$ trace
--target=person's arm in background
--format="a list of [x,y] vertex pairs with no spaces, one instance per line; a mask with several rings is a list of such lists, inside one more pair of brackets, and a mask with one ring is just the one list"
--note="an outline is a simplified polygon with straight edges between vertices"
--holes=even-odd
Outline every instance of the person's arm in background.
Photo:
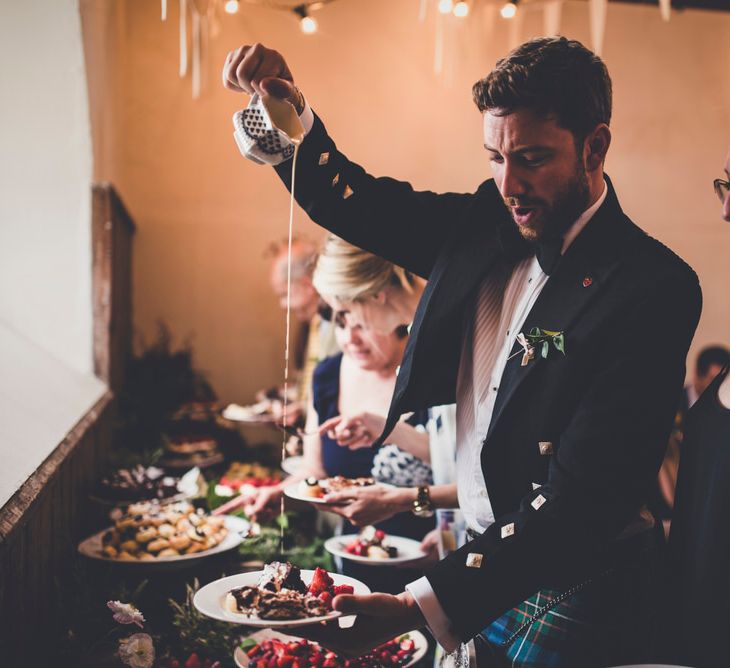
[[[331,418],[320,425],[319,430],[320,434],[328,433],[332,439],[336,441],[338,445],[352,449],[367,448],[371,447],[376,437],[381,434],[385,425],[385,417],[368,412],[363,412],[347,416],[340,415]],[[396,425],[393,430],[387,438],[389,443],[396,445],[402,450],[429,464],[431,457],[428,434],[401,420]]]
[[[365,526],[383,521],[401,512],[408,512],[412,509],[412,505],[417,496],[418,488],[414,487],[385,487],[378,485],[364,487],[354,487],[329,494],[325,497],[325,501],[335,504],[329,510],[347,519],[356,526]],[[454,508],[458,507],[456,484],[429,486],[429,494],[434,508]]]
[[224,504],[215,510],[213,514],[224,514],[243,507],[247,516],[254,517],[268,506],[272,506],[279,501],[285,488],[296,484],[309,477],[324,478],[325,474],[322,464],[321,453],[321,440],[317,431],[318,417],[316,412],[310,400],[305,428],[305,434],[302,438],[303,442],[303,457],[301,467],[297,473],[286,478],[277,485],[258,488],[253,495],[241,495]]

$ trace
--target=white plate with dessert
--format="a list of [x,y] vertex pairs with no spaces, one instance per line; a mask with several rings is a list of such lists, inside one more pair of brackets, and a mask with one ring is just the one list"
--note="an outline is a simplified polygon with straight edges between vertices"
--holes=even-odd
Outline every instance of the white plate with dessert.
[[341,593],[370,594],[368,586],[353,578],[328,572],[323,569],[301,570],[287,562],[272,562],[259,571],[239,574],[219,579],[201,588],[194,596],[193,603],[200,613],[216,620],[256,627],[273,628],[301,626],[334,619],[342,615],[332,609],[331,604],[333,597]]
[[[247,637],[234,652],[234,662],[238,668],[248,668],[257,665],[257,661],[275,659],[278,665],[292,665],[295,661],[301,665],[322,665],[326,661],[328,666],[335,668],[370,666],[374,665],[407,668],[414,665],[424,657],[428,649],[428,640],[420,631],[413,631],[399,636],[357,659],[347,659],[325,649],[317,643],[268,629],[264,629],[256,632]],[[382,654],[384,650],[388,655],[388,662],[384,662]],[[396,658],[395,664],[392,657]]]
[[129,505],[125,513],[116,520],[114,525],[97,533],[81,542],[78,547],[79,553],[89,558],[151,569],[185,567],[204,558],[230,550],[238,546],[250,529],[250,524],[247,520],[233,516],[212,516],[184,501],[174,503],[160,504],[153,502],[143,502]]
[[[355,487],[363,487],[375,485],[374,479],[369,477],[357,478],[347,478],[343,476],[335,476],[330,478],[318,479],[312,477],[301,480],[298,484],[288,486],[284,488],[284,494],[288,497],[295,500],[304,501],[309,503],[330,505],[323,499],[326,495],[332,492],[341,491]],[[346,503],[338,504],[339,505],[346,505]]]
[[367,526],[358,534],[335,536],[327,540],[324,545],[325,549],[332,554],[341,558],[374,566],[389,566],[395,564],[404,564],[422,559],[427,555],[421,550],[419,541],[404,537],[390,535],[372,526]]

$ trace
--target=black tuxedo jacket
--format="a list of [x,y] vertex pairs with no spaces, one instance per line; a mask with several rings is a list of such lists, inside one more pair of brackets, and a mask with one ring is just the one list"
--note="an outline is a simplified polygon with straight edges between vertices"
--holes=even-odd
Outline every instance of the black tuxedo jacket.
[[[519,353],[508,362],[502,377],[489,430],[481,446],[481,463],[496,521],[483,535],[441,561],[427,576],[455,631],[464,639],[472,637],[494,619],[542,587],[570,585],[604,568],[619,535],[644,506],[662,460],[685,374],[685,357],[701,311],[701,294],[696,275],[681,259],[633,224],[622,211],[611,183],[605,202],[562,257],[524,323],[523,333],[534,327],[565,332],[565,356],[552,349],[546,360],[538,356],[523,367]],[[492,179],[472,194],[417,192],[407,183],[371,176],[339,152],[318,118],[299,150],[295,198],[314,221],[356,245],[384,257],[429,280],[418,308],[396,385],[385,434],[403,412],[453,401],[465,318],[481,279],[499,262],[512,262],[530,252],[511,220]],[[285,183],[290,184],[292,161],[276,168]]]

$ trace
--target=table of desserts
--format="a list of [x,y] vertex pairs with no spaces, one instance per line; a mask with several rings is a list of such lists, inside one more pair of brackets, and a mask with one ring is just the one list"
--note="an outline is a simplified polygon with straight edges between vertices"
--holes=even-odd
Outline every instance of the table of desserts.
[[[331,603],[336,595],[369,592],[363,583],[335,572],[333,556],[382,566],[422,558],[418,544],[368,527],[358,535],[318,537],[317,505],[329,489],[374,484],[370,479],[305,480],[291,496],[300,499],[296,515],[271,516],[268,524],[249,521],[241,511],[223,515],[213,512],[224,503],[259,488],[279,483],[285,474],[274,460],[266,462],[246,461],[246,452],[231,460],[205,433],[178,434],[167,443],[164,455],[153,464],[138,464],[112,469],[103,476],[90,499],[98,515],[98,529],[80,541],[74,574],[60,589],[59,602],[69,601],[65,636],[57,654],[78,666],[124,665],[127,652],[153,652],[155,668],[203,668],[293,666],[400,666],[427,665],[434,642],[417,629],[397,637],[357,660],[347,659],[296,636],[297,627],[339,618]],[[190,406],[187,413],[219,421],[224,412],[218,407]],[[339,624],[349,625],[355,620],[340,617]]]

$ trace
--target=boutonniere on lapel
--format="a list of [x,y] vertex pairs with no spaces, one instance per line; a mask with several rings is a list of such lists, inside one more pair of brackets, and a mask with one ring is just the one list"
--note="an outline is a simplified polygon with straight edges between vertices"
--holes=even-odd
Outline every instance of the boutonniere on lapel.
[[537,327],[533,327],[528,334],[519,333],[516,338],[522,349],[512,356],[522,353],[521,366],[526,366],[535,356],[538,351],[541,357],[547,359],[547,358],[552,347],[564,355],[565,355],[565,349],[564,332],[558,331],[545,330]]

